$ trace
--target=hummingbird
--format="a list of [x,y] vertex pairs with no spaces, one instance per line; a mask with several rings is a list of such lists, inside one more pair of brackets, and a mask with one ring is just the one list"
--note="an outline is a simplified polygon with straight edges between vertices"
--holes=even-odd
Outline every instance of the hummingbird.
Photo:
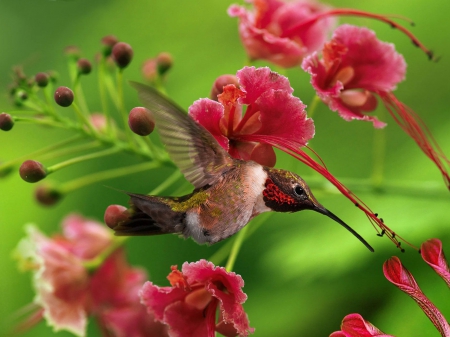
[[192,193],[179,197],[168,197],[129,193],[131,207],[126,211],[127,217],[113,226],[116,235],[123,236],[152,235],[171,233],[180,234],[186,238],[190,237],[198,243],[214,244],[231,236],[239,231],[252,219],[261,213],[270,211],[281,212],[296,212],[304,210],[312,210],[331,218],[349,231],[356,237],[373,253],[373,248],[353,229],[319,203],[304,180],[294,172],[263,166],[255,162],[232,158],[220,145],[209,131],[191,118],[176,104],[151,87],[135,82],[130,83],[137,90],[140,99],[153,114],[160,137],[171,158],[194,188]]

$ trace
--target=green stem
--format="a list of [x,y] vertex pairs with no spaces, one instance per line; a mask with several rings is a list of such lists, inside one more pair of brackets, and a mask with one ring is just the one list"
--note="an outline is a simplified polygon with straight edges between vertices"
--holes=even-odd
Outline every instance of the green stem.
[[181,177],[181,172],[177,169],[166,179],[165,179],[163,183],[162,183],[151,191],[149,194],[150,195],[157,195],[161,193],[163,191],[170,186]]
[[94,128],[90,120],[89,121],[89,116],[86,115],[78,106],[74,101],[72,104],[72,105],[77,115],[80,120],[81,124],[86,125],[91,133],[93,134],[91,135],[95,135],[97,132]]
[[244,241],[246,233],[247,233],[249,227],[248,225],[243,228],[239,232],[234,240],[231,250],[225,269],[229,272],[233,269],[237,256]]
[[14,121],[17,122],[26,122],[31,123],[38,124],[60,128],[66,128],[64,129],[70,128],[69,126],[60,122],[56,121],[52,119],[28,118],[30,117],[19,117],[13,116]]
[[30,153],[13,159],[0,165],[0,171],[1,171],[9,167],[19,163],[25,160],[39,156],[43,154],[48,154],[48,153],[78,140],[82,138],[81,134],[67,139],[58,143],[53,144],[49,146],[43,148]]
[[319,97],[320,96],[315,95],[308,106],[308,113],[307,113],[309,118],[313,118],[312,117],[314,114],[318,105],[321,100]]
[[101,157],[110,155],[118,152],[122,150],[121,149],[116,147],[113,147],[102,151],[91,153],[81,156],[69,159],[58,164],[53,165],[49,167],[47,167],[47,174],[49,174],[61,169],[77,163],[93,159],[101,158]]
[[135,144],[133,141],[133,134],[130,129],[128,125],[128,113],[125,108],[124,100],[123,87],[123,70],[121,69],[120,68],[117,74],[117,95],[119,106],[119,111],[122,117],[123,122],[126,136],[130,145],[135,148]]
[[384,128],[382,129],[374,129],[373,148],[373,168],[371,178],[373,184],[375,188],[382,188],[384,166],[386,150],[386,132]]
[[66,194],[73,191],[92,184],[127,175],[140,172],[147,170],[153,169],[162,165],[157,162],[144,162],[136,165],[98,172],[73,180],[62,185],[58,190],[62,194]]
[[127,241],[129,237],[120,236],[118,237],[114,237],[112,244],[107,247],[107,248],[94,258],[88,261],[84,262],[84,264],[85,268],[89,271],[94,271],[100,267],[103,263],[114,251],[120,247]]
[[96,141],[75,146],[74,146],[57,151],[44,153],[40,158],[42,160],[49,160],[76,153],[92,149],[98,148],[101,144],[101,143],[95,140]]
[[99,64],[98,71],[98,80],[99,92],[102,109],[102,111],[107,121],[106,128],[106,134],[111,135],[112,124],[111,126],[112,118],[111,120],[107,101],[106,97],[105,78],[105,58],[106,57],[102,56]]

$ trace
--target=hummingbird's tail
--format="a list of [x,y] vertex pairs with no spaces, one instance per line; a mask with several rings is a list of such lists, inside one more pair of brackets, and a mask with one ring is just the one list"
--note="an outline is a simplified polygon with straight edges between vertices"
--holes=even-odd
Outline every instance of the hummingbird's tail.
[[131,193],[127,193],[130,197],[130,209],[125,211],[127,215],[126,219],[118,222],[112,228],[117,236],[146,236],[173,233],[181,234],[184,227],[183,221],[185,216],[181,213],[175,212],[165,203],[158,197]]

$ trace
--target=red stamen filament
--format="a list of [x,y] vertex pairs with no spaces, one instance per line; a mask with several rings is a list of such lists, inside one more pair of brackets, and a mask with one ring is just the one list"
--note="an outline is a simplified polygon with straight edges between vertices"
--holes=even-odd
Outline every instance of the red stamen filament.
[[344,8],[327,11],[328,12],[319,13],[307,20],[302,22],[295,26],[285,31],[281,37],[286,37],[290,36],[294,34],[296,30],[302,29],[306,26],[312,25],[317,21],[323,18],[331,16],[354,16],[365,17],[375,19],[386,23],[397,29],[406,35],[413,43],[415,45],[425,52],[430,60],[436,61],[437,60],[434,56],[433,52],[427,48],[421,43],[419,39],[414,36],[410,31],[401,25],[391,20],[385,15],[381,15],[367,12],[353,9],[347,9]]

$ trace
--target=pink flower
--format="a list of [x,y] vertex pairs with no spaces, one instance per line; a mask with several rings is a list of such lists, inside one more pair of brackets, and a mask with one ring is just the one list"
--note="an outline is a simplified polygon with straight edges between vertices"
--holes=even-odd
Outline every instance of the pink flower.
[[445,318],[438,309],[425,295],[419,287],[411,273],[405,268],[397,257],[393,257],[386,261],[383,266],[383,271],[386,278],[401,290],[410,296],[419,306],[439,331],[443,337],[450,337],[450,327]]
[[337,111],[341,117],[348,121],[354,119],[371,121],[375,127],[380,128],[387,125],[370,114],[377,106],[377,96],[380,98],[394,119],[410,137],[414,139],[422,150],[438,167],[441,172],[448,187],[450,187],[450,178],[444,165],[450,163],[442,152],[420,118],[408,107],[399,101],[392,93],[398,83],[404,79],[406,70],[406,64],[402,56],[396,52],[393,45],[379,41],[372,30],[348,25],[342,25],[336,29],[330,42],[326,43],[322,51],[322,58],[316,53],[304,59],[301,67],[311,74],[311,82],[318,95],[333,111]]
[[103,330],[113,332],[113,336],[140,337],[160,337],[167,336],[167,327],[158,322],[155,322],[154,317],[146,312],[146,308],[140,303],[139,296],[139,291],[143,285],[147,277],[145,271],[138,268],[133,268],[129,266],[126,260],[124,250],[120,248],[110,255],[92,277],[89,285],[90,303],[88,312],[95,317],[100,326]]
[[312,0],[283,1],[279,0],[246,0],[253,4],[254,10],[250,11],[244,7],[233,5],[229,7],[228,12],[230,16],[239,18],[239,33],[245,49],[251,60],[263,59],[285,68],[292,67],[300,64],[303,58],[322,47],[335,24],[335,16],[356,16],[378,20],[386,23],[405,34],[413,43],[427,54],[430,59],[434,59],[433,53],[428,49],[408,30],[386,16],[353,9],[333,9]]
[[[313,121],[306,117],[305,107],[300,100],[292,95],[292,89],[287,78],[271,71],[267,68],[245,67],[236,73],[239,81],[239,88],[232,84],[224,86],[222,94],[218,95],[218,102],[207,99],[201,99],[195,102],[189,109],[189,115],[211,133],[222,147],[226,150],[235,158],[254,161],[267,166],[274,166],[276,159],[273,146],[293,156],[322,175],[338,188],[338,190],[367,215],[370,221],[374,223],[398,246],[400,245],[393,233],[374,212],[329,172],[322,161],[318,162],[302,150],[314,134],[314,128]],[[243,116],[242,112],[245,104],[247,109]]]
[[385,334],[374,326],[369,322],[364,320],[362,316],[358,314],[350,314],[345,316],[342,322],[340,331],[333,332],[329,337],[370,337],[374,336],[381,337],[393,337],[393,336]]
[[324,12],[330,8],[315,1],[304,0],[289,2],[285,2],[277,0],[255,0],[247,2],[253,3],[254,11],[250,11],[243,7],[234,4],[227,10],[230,16],[239,18],[239,30],[240,36],[247,53],[252,60],[264,59],[285,68],[292,67],[300,64],[304,56],[308,55],[322,46],[335,23],[334,18],[326,18],[296,30],[297,26],[319,13]]
[[[450,337],[450,327],[446,319],[433,303],[428,299],[419,287],[411,273],[405,268],[397,257],[392,257],[383,264],[383,272],[388,281],[392,283],[416,301],[419,306],[435,326],[443,337]],[[341,326],[341,330],[331,334],[330,337],[367,337],[371,336],[386,337],[393,337],[390,335],[386,335],[371,324],[363,319],[361,315],[357,314],[350,314],[345,317]],[[449,284],[449,268],[442,249],[442,244],[440,240],[436,239],[430,239],[422,244],[421,253],[424,260]]]
[[[63,222],[63,234],[49,238],[32,226],[27,227],[28,237],[20,242],[16,252],[23,269],[32,269],[34,273],[34,285],[36,292],[35,303],[39,309],[24,324],[28,328],[42,317],[57,331],[67,330],[78,336],[84,336],[89,315],[93,315],[100,324],[101,329],[109,332],[103,336],[127,336],[138,337],[163,335],[151,335],[156,328],[161,332],[162,324],[154,322],[153,318],[145,313],[145,307],[139,303],[138,291],[147,277],[142,270],[130,267],[126,262],[123,250],[116,250],[95,270],[88,269],[88,264],[114,248],[112,235],[106,227],[99,223],[85,219],[77,215],[69,215]],[[121,317],[127,317],[126,324],[115,320]]]
[[[253,333],[254,329],[249,327],[248,319],[242,306],[247,297],[241,290],[244,284],[242,278],[234,273],[228,272],[222,267],[215,267],[212,263],[204,260],[193,263],[184,263],[181,272],[174,265],[168,277],[172,287],[159,287],[150,282],[146,282],[140,293],[142,303],[147,306],[148,312],[154,315],[155,319],[169,325],[169,336],[174,337],[204,336],[213,337],[217,331],[227,336],[248,336],[249,333]],[[216,324],[216,311],[219,306],[220,314],[219,322]]]
[[441,241],[438,239],[430,239],[423,243],[421,247],[421,253],[422,257],[426,263],[430,265],[437,274],[442,277],[450,288],[450,270],[443,251]]
[[[227,85],[223,88],[223,93],[218,96],[219,102],[208,99],[201,99],[195,102],[189,109],[189,115],[208,130],[214,136],[221,146],[229,152],[233,157],[246,160],[253,160],[263,165],[274,166],[276,159],[272,146],[265,142],[270,139],[277,143],[292,143],[299,147],[304,147],[314,134],[314,122],[306,117],[305,107],[300,100],[292,95],[292,89],[287,78],[271,71],[267,68],[245,67],[237,72],[237,77],[239,81],[239,88],[233,84]],[[243,105],[247,106],[246,114],[242,115]]]

